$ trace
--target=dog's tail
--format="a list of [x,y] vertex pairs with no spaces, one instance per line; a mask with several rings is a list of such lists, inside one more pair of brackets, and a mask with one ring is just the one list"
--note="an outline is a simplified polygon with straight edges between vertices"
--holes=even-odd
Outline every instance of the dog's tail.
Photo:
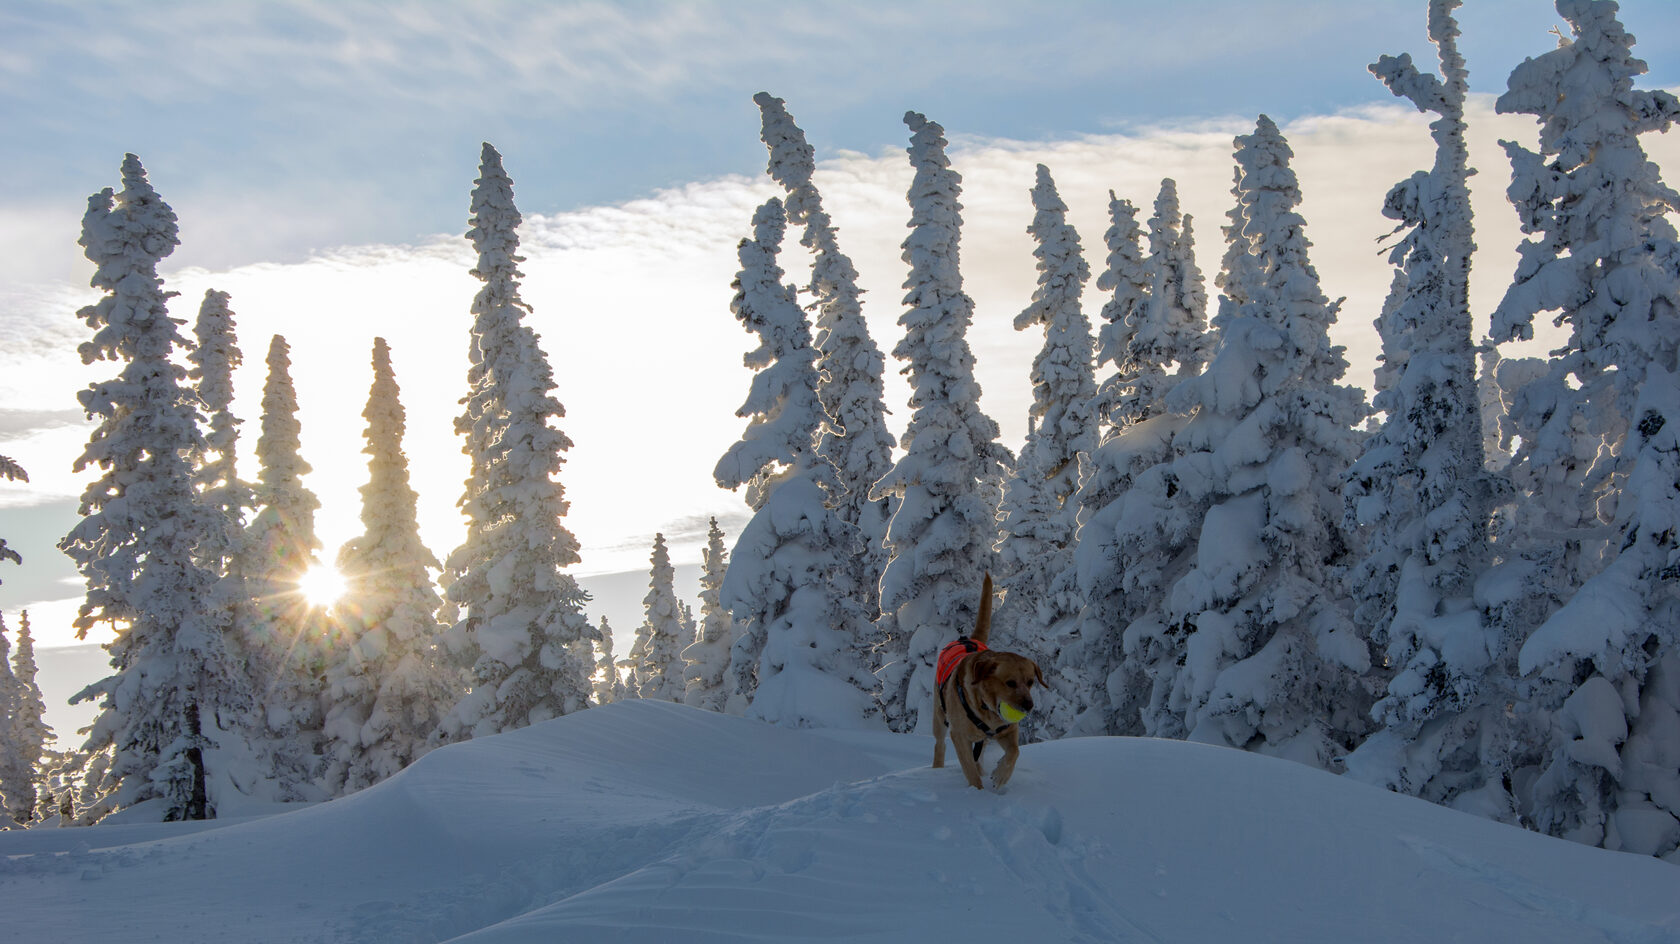
[[993,588],[992,579],[988,571],[984,577],[981,600],[974,630],[970,637],[977,642],[984,644],[988,642],[993,601]]

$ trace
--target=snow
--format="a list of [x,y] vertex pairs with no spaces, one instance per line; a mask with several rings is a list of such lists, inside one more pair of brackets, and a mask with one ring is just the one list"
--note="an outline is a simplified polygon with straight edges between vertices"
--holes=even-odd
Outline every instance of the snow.
[[343,799],[292,810],[191,824],[123,824],[0,832],[0,884],[13,940],[102,941],[679,941],[850,940],[903,941],[1400,941],[1557,942],[1674,940],[1680,930],[1674,866],[1649,858],[1594,849],[1457,813],[1288,762],[1201,744],[1125,738],[1074,738],[1026,746],[1008,793],[970,790],[955,769],[930,770],[927,738],[878,732],[793,730],[663,702],[625,701],[433,751],[398,776]]

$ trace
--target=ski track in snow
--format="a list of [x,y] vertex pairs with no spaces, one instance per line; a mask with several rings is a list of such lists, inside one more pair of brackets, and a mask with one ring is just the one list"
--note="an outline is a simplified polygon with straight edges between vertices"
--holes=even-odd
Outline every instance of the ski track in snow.
[[202,824],[126,824],[0,833],[0,884],[15,941],[476,942],[1014,941],[1443,941],[1650,944],[1680,940],[1680,875],[1671,864],[1569,844],[1432,806],[1275,759],[1194,744],[1106,737],[1029,744],[1007,791],[972,791],[955,768],[930,770],[927,738],[868,732],[790,730],[663,703],[625,702],[434,752],[396,778],[341,800],[289,812]]

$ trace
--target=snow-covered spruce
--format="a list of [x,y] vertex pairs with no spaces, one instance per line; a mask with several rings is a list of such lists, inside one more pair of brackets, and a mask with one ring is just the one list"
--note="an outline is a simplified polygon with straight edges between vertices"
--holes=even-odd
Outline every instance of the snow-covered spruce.
[[910,377],[912,416],[900,443],[904,453],[872,494],[899,500],[886,539],[891,558],[881,580],[883,619],[892,623],[892,636],[883,640],[882,699],[889,724],[897,731],[917,730],[932,696],[936,648],[972,628],[979,601],[980,580],[991,565],[1002,485],[1014,462],[1008,450],[998,442],[999,426],[979,410],[980,388],[974,378],[974,357],[965,337],[973,315],[973,302],[963,290],[959,261],[961,176],[950,169],[942,126],[910,111],[904,119],[912,134],[908,155],[915,173],[906,198],[912,212],[901,256],[911,270],[904,284],[906,312],[898,319],[906,334],[893,351]]
[[196,345],[186,358],[192,366],[188,374],[199,397],[206,419],[202,449],[193,458],[194,483],[202,501],[218,511],[223,525],[211,533],[198,552],[202,565],[223,576],[223,606],[228,607],[230,633],[242,606],[243,586],[241,545],[248,514],[255,508],[252,487],[237,476],[237,454],[240,420],[232,414],[233,372],[244,360],[237,343],[235,319],[228,293],[208,288],[201,303],[194,326]]
[[702,551],[702,573],[700,579],[700,620],[694,642],[683,651],[685,690],[683,700],[688,705],[714,711],[723,711],[731,689],[727,684],[731,649],[736,636],[736,624],[728,610],[722,605],[720,593],[727,566],[727,553],[721,528],[714,516],[710,522],[707,545]]
[[[45,705],[42,693],[37,683],[37,667],[28,611],[22,611],[19,619],[16,650],[7,669],[13,682],[14,695],[4,716],[10,723],[0,727],[0,736],[7,742],[0,746],[0,770],[16,764],[16,769],[27,774],[27,784],[18,779],[18,789],[0,789],[10,816],[18,823],[27,823],[41,816],[45,811],[39,808],[38,784],[44,781],[45,774],[42,765],[47,743],[53,736],[50,728],[44,721]],[[4,636],[4,621],[0,618],[0,641]],[[0,644],[0,662],[4,662],[4,646]]]
[[24,704],[24,690],[12,667],[10,659],[11,642],[8,638],[4,616],[0,613],[0,825],[30,822],[35,804],[35,765],[26,755],[19,723]]
[[[1680,209],[1680,195],[1666,185],[1640,145],[1640,135],[1667,131],[1680,116],[1680,102],[1670,93],[1632,88],[1647,66],[1632,54],[1634,39],[1617,19],[1615,3],[1559,0],[1557,10],[1571,25],[1573,38],[1517,67],[1496,104],[1498,112],[1534,115],[1540,126],[1540,152],[1506,142],[1514,173],[1509,191],[1526,233],[1515,278],[1493,319],[1494,340],[1529,337],[1534,315],[1548,311],[1571,332],[1546,374],[1516,393],[1512,420],[1521,442],[1510,467],[1512,478],[1529,495],[1512,522],[1511,548],[1521,580],[1544,605],[1560,605],[1521,644],[1518,669],[1537,683],[1528,700],[1535,710],[1555,706],[1549,750],[1532,790],[1530,818],[1545,832],[1604,847],[1672,858],[1680,854],[1680,730],[1680,460],[1680,241],[1666,215]],[[1504,625],[1520,634],[1536,614],[1526,611]]]
[[[1136,220],[1137,209],[1130,201],[1119,198],[1109,190],[1110,228],[1105,232],[1106,268],[1097,278],[1097,290],[1112,293],[1100,312],[1102,322],[1096,331],[1094,351],[1097,370],[1109,367],[1111,373],[1100,382],[1093,409],[1101,426],[1101,441],[1105,442],[1126,424],[1112,412],[1119,401],[1121,374],[1132,330],[1147,301],[1153,279],[1142,248],[1142,230]],[[1089,492],[1082,488],[1082,501]],[[1113,497],[1104,495],[1101,504]]]
[[[1140,243],[1142,231],[1136,220],[1136,206],[1109,191],[1110,226],[1105,233],[1106,267],[1097,279],[1098,290],[1112,293],[1101,310],[1102,323],[1096,332],[1095,357],[1097,370],[1109,369],[1099,384],[1090,409],[1100,426],[1099,446],[1090,453],[1081,486],[1076,496],[1078,523],[1071,578],[1081,598],[1079,674],[1103,680],[1120,663],[1121,649],[1117,631],[1106,627],[1124,626],[1118,621],[1120,572],[1113,562],[1113,521],[1095,522],[1096,517],[1112,505],[1115,511],[1131,477],[1124,460],[1108,446],[1128,425],[1117,409],[1125,381],[1122,370],[1131,333],[1142,313],[1153,280]],[[1139,734],[1135,727],[1110,728],[1108,710],[1089,711],[1097,701],[1094,687],[1076,699],[1048,706],[1047,712],[1056,717],[1070,710],[1082,717],[1082,732]],[[1057,717],[1057,727],[1068,728],[1073,722]]]
[[595,705],[602,705],[618,700],[624,689],[613,656],[613,642],[611,628],[607,617],[603,615],[598,626],[598,637],[596,641],[596,657],[595,672],[592,678],[592,691]]
[[1125,355],[1118,368],[1123,381],[1115,407],[1118,420],[1126,424],[1140,422],[1162,411],[1165,393],[1182,379],[1198,374],[1207,358],[1207,305],[1203,276],[1195,260],[1192,218],[1180,212],[1175,180],[1163,179],[1149,224],[1150,255],[1147,263],[1152,285],[1126,341]]
[[[1195,261],[1192,223],[1180,213],[1175,181],[1163,179],[1149,224],[1150,257],[1128,278],[1115,277],[1115,305],[1130,308],[1126,332],[1115,337],[1115,375],[1107,381],[1101,399],[1108,412],[1108,434],[1092,458],[1092,469],[1079,498],[1086,520],[1081,529],[1075,575],[1085,600],[1078,649],[1070,653],[1068,671],[1083,671],[1095,684],[1077,703],[1085,713],[1076,726],[1081,733],[1139,734],[1146,730],[1182,737],[1175,724],[1143,717],[1151,695],[1150,666],[1164,659],[1175,664],[1178,654],[1173,635],[1151,630],[1143,647],[1127,654],[1125,629],[1158,607],[1171,573],[1181,572],[1187,534],[1183,526],[1165,527],[1159,522],[1172,520],[1173,495],[1168,493],[1154,509],[1148,529],[1137,517],[1145,506],[1135,506],[1128,521],[1126,497],[1142,474],[1171,458],[1173,438],[1187,417],[1169,411],[1164,398],[1172,386],[1199,373],[1210,349],[1203,278]],[[1136,233],[1135,224],[1123,226],[1119,254],[1126,255]],[[1139,283],[1149,285],[1146,293],[1136,292]]]
[[1438,116],[1431,126],[1437,150],[1434,165],[1391,188],[1382,209],[1403,234],[1388,256],[1399,271],[1377,327],[1384,349],[1373,406],[1386,417],[1347,474],[1345,526],[1361,532],[1361,556],[1350,572],[1351,587],[1357,588],[1355,618],[1386,654],[1372,680],[1385,685],[1373,712],[1381,727],[1346,762],[1353,776],[1442,804],[1467,805],[1514,823],[1517,811],[1506,787],[1505,747],[1514,737],[1504,706],[1513,698],[1514,651],[1503,652],[1472,597],[1473,584],[1488,566],[1487,530],[1496,486],[1484,469],[1481,409],[1467,288],[1470,256],[1473,250],[1464,113],[1468,82],[1452,12],[1459,0],[1436,0],[1430,5],[1429,32],[1439,51],[1441,78],[1419,72],[1408,55],[1383,57],[1369,68],[1397,95]]
[[754,96],[762,115],[761,137],[769,152],[768,173],[786,189],[785,209],[789,224],[804,227],[801,244],[814,252],[810,288],[814,301],[813,345],[817,352],[817,396],[828,419],[817,435],[816,450],[835,470],[835,479],[827,484],[830,505],[847,525],[857,528],[860,544],[847,575],[854,584],[846,589],[871,620],[879,613],[879,580],[888,558],[883,542],[894,505],[891,498],[872,499],[870,488],[891,469],[893,438],[885,423],[884,358],[862,315],[857,273],[850,259],[839,249],[836,229],[812,180],[815,170],[814,151],[780,99],[761,92]]
[[519,213],[499,153],[486,142],[471,203],[468,237],[478,254],[472,274],[484,283],[473,301],[468,395],[455,429],[464,436],[470,471],[460,505],[467,518],[467,539],[446,561],[447,593],[460,615],[445,637],[447,651],[472,688],[440,721],[439,738],[452,741],[511,730],[588,707],[598,631],[582,611],[589,598],[565,568],[579,561],[578,540],[561,522],[569,507],[556,476],[572,443],[553,423],[566,415],[563,405],[550,393],[557,386],[536,334],[522,319],[529,307],[519,295]]
[[[245,579],[248,558],[246,528],[257,501],[252,485],[238,477],[237,462],[240,420],[232,414],[233,371],[244,362],[237,343],[235,319],[227,293],[208,288],[198,310],[193,330],[196,344],[185,358],[191,366],[188,373],[201,404],[201,445],[191,457],[192,475],[200,502],[209,506],[217,516],[195,552],[201,565],[218,576],[215,594],[199,604],[226,641],[236,660],[244,663],[253,692],[258,680],[251,670],[264,665],[267,653],[250,650],[245,622],[250,611],[250,592]],[[260,702],[255,704],[256,712],[248,727],[259,747],[264,740]],[[263,767],[272,771],[272,762]]]
[[[6,456],[0,456],[0,479],[11,481],[28,481],[28,475],[20,464]],[[0,538],[0,562],[8,561],[21,564],[22,559],[18,552],[8,547],[4,538]]]
[[[1187,571],[1171,585],[1160,612],[1147,614],[1126,631],[1129,656],[1152,634],[1184,633],[1181,667],[1174,658],[1155,662],[1153,705],[1174,714],[1188,738],[1255,750],[1329,768],[1369,727],[1361,678],[1370,668],[1370,653],[1346,614],[1336,577],[1346,555],[1338,487],[1359,445],[1353,427],[1365,415],[1361,392],[1336,383],[1346,363],[1327,337],[1338,306],[1325,300],[1309,260],[1289,147],[1274,124],[1262,115],[1253,134],[1236,138],[1244,223],[1259,280],[1250,287],[1251,298],[1219,326],[1219,346],[1206,371],[1175,386],[1168,397],[1169,409],[1195,415],[1176,436],[1179,455],[1161,475],[1141,477],[1126,502],[1140,513],[1122,526],[1122,539],[1141,549],[1167,535],[1190,534],[1194,549]],[[1162,521],[1165,508],[1178,518]]]
[[333,608],[330,628],[334,641],[326,666],[324,700],[324,787],[335,796],[355,791],[391,776],[425,753],[441,714],[460,694],[440,665],[436,642],[441,630],[436,615],[441,602],[431,577],[439,563],[419,537],[416,494],[410,484],[407,456],[401,447],[406,421],[386,341],[376,337],[372,354],[373,380],[364,416],[369,479],[361,488],[363,533],[339,548],[336,562],[347,589]]
[[188,345],[168,313],[157,265],[178,244],[176,216],[152,187],[138,158],[129,153],[122,164],[122,191],[103,190],[89,199],[80,242],[96,269],[91,284],[105,294],[77,313],[94,334],[78,348],[85,365],[105,359],[122,365],[116,378],[96,382],[77,394],[83,409],[100,422],[74,468],[100,470],[81,498],[82,519],[58,546],[75,561],[87,583],[87,596],[74,623],[81,634],[101,621],[113,625],[115,637],[106,646],[114,673],[79,692],[75,700],[97,699],[101,711],[89,731],[80,820],[91,823],[116,810],[155,800],[157,820],[213,818],[219,798],[231,787],[222,759],[241,750],[251,697],[218,629],[197,605],[213,593],[217,576],[199,565],[194,550],[217,525],[215,513],[195,496],[189,459],[201,448],[196,396],[184,386],[186,371],[171,356]]
[[1002,508],[1003,539],[999,546],[997,577],[1007,593],[993,620],[999,637],[1045,666],[1057,666],[1045,716],[1034,724],[1035,734],[1054,737],[1066,730],[1079,697],[1088,690],[1086,665],[1063,654],[1076,641],[1077,624],[1068,618],[1078,614],[1082,602],[1071,573],[1079,504],[1075,499],[1096,440],[1094,360],[1091,327],[1080,306],[1083,286],[1090,276],[1077,233],[1066,220],[1067,207],[1058,194],[1048,168],[1039,164],[1031,197],[1036,214],[1027,231],[1037,240],[1038,282],[1031,304],[1014,319],[1016,331],[1040,327],[1045,339],[1032,367],[1034,401],[1029,410],[1029,431],[1019,459],[1017,474],[1007,482]]
[[667,544],[662,534],[656,534],[652,545],[649,590],[643,600],[644,620],[638,629],[633,650],[636,656],[634,679],[636,695],[641,698],[680,702],[684,693],[682,652],[692,640],[686,637],[680,602],[676,596],[674,586],[675,571],[671,563]]
[[257,510],[245,533],[240,565],[245,595],[237,631],[260,714],[271,774],[280,800],[316,799],[314,783],[320,772],[323,675],[327,658],[324,611],[313,605],[300,590],[300,580],[315,564],[320,545],[313,522],[320,501],[301,479],[312,469],[301,457],[297,396],[290,372],[290,347],[282,336],[274,335],[269,348],[257,453],[260,470],[253,495]]
[[869,624],[865,611],[845,590],[858,532],[826,505],[823,483],[834,479],[834,467],[813,446],[827,417],[815,391],[818,380],[808,326],[792,286],[784,285],[777,259],[785,224],[781,201],[773,198],[754,212],[754,237],[741,240],[738,251],[741,264],[731,308],[744,327],[758,337],[761,345],[743,358],[757,373],[738,415],[749,419],[742,437],[718,462],[713,476],[721,488],[747,487],[747,501],[755,512],[736,541],[718,596],[741,626],[730,655],[731,692],[726,709],[785,726],[859,726],[874,712],[874,692],[867,651]]

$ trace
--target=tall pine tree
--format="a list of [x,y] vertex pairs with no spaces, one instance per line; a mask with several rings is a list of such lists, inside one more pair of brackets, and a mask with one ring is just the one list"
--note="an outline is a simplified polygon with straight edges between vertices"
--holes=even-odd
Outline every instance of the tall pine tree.
[[973,316],[973,303],[963,290],[959,262],[961,176],[950,169],[942,126],[912,111],[904,119],[912,134],[908,155],[915,174],[906,197],[912,213],[902,255],[910,270],[900,323],[907,333],[893,351],[910,377],[912,417],[900,442],[904,452],[887,476],[876,484],[873,495],[898,499],[886,541],[892,555],[881,582],[883,615],[895,628],[886,645],[882,699],[890,726],[905,733],[926,725],[925,711],[933,696],[934,658],[940,645],[972,629],[980,600],[980,581],[991,566],[1002,486],[1014,459],[998,441],[999,426],[979,410],[980,387],[974,378],[974,357],[965,337]]
[[1077,233],[1066,220],[1066,208],[1046,167],[1039,164],[1031,197],[1036,213],[1027,231],[1037,240],[1038,282],[1031,304],[1015,318],[1015,329],[1042,328],[1045,339],[1032,367],[1034,401],[1029,410],[1029,431],[1018,462],[1018,473],[1008,481],[1002,506],[1004,538],[999,546],[999,579],[1007,594],[995,617],[995,624],[1014,645],[1044,664],[1058,666],[1048,714],[1035,725],[1039,732],[1054,736],[1068,727],[1077,696],[1089,687],[1082,671],[1062,661],[1063,648],[1078,648],[1077,627],[1066,620],[1079,611],[1082,600],[1071,574],[1079,505],[1075,497],[1096,442],[1094,358],[1091,324],[1081,309],[1082,291],[1089,274]]
[[761,344],[743,358],[757,373],[738,415],[749,419],[741,439],[720,458],[713,475],[721,488],[747,487],[748,504],[756,511],[738,538],[718,598],[742,625],[730,654],[735,693],[750,698],[747,715],[786,726],[855,726],[873,711],[873,681],[866,654],[870,624],[864,607],[848,589],[857,531],[825,504],[825,484],[835,481],[835,469],[814,447],[827,416],[817,395],[816,356],[807,321],[777,262],[785,225],[781,202],[773,198],[755,212],[753,237],[739,243],[740,269],[730,309]]
[[14,804],[13,815],[21,821],[36,819],[47,811],[38,808],[37,784],[43,780],[42,760],[46,753],[46,745],[53,737],[51,729],[44,721],[45,707],[43,696],[37,682],[38,669],[34,653],[34,645],[28,611],[20,613],[16,652],[12,656],[11,667],[18,697],[12,719],[12,729],[22,765],[32,772],[31,782],[21,806]]
[[707,545],[702,551],[702,572],[700,580],[700,621],[695,640],[683,653],[685,685],[684,703],[692,706],[714,711],[723,711],[730,691],[727,683],[731,649],[736,636],[736,622],[721,601],[721,589],[728,565],[723,532],[714,516],[710,522]]
[[[1512,524],[1511,549],[1529,593],[1551,611],[1521,646],[1518,669],[1536,683],[1530,706],[1555,709],[1545,766],[1532,789],[1531,819],[1551,834],[1625,851],[1673,857],[1680,848],[1680,610],[1676,596],[1680,559],[1680,243],[1666,214],[1680,209],[1680,195],[1666,185],[1640,145],[1640,134],[1665,131],[1680,117],[1680,100],[1665,92],[1633,89],[1646,64],[1632,55],[1634,39],[1617,19],[1615,3],[1559,0],[1557,10],[1572,26],[1573,38],[1516,68],[1496,106],[1501,113],[1532,114],[1540,124],[1539,152],[1506,142],[1514,171],[1509,195],[1531,240],[1522,244],[1515,280],[1492,319],[1495,340],[1530,337],[1534,314],[1551,311],[1570,334],[1545,374],[1516,393],[1512,418],[1522,442],[1510,467],[1514,482],[1528,494]],[[1531,625],[1532,612],[1506,626]]]
[[374,378],[365,412],[369,480],[361,489],[363,534],[350,540],[338,552],[337,565],[347,589],[335,606],[333,625],[341,637],[326,668],[324,733],[327,739],[325,785],[335,796],[351,792],[391,776],[425,753],[441,712],[459,695],[440,665],[436,642],[441,630],[436,617],[441,601],[430,576],[440,565],[418,535],[417,496],[410,484],[407,457],[401,446],[406,420],[386,341],[376,337],[372,355]]
[[682,614],[674,587],[675,572],[670,560],[669,549],[662,534],[656,534],[651,551],[649,590],[643,601],[645,618],[638,630],[634,649],[639,658],[635,670],[636,693],[639,698],[681,702],[684,690],[683,665],[680,655],[685,646]]
[[816,450],[835,470],[829,502],[844,523],[857,529],[861,547],[852,557],[848,577],[855,584],[847,590],[871,620],[879,613],[879,580],[888,558],[883,542],[892,512],[891,500],[871,498],[871,487],[891,469],[893,440],[885,422],[884,359],[863,318],[857,274],[851,260],[839,249],[836,229],[812,180],[815,169],[814,151],[780,100],[760,91],[754,98],[762,112],[762,136],[770,155],[767,172],[786,189],[785,209],[789,224],[805,227],[800,243],[814,252],[810,289],[816,314],[813,326],[818,398],[828,419],[817,436]]
[[[1202,275],[1195,261],[1192,222],[1180,212],[1175,180],[1163,179],[1148,226],[1150,254],[1144,263],[1135,263],[1136,228],[1129,215],[1116,219],[1119,239],[1111,253],[1116,313],[1127,311],[1125,331],[1112,333],[1107,355],[1115,360],[1116,373],[1105,385],[1102,401],[1108,412],[1107,436],[1093,457],[1093,469],[1080,499],[1087,517],[1075,557],[1079,582],[1087,601],[1081,620],[1082,647],[1068,653],[1066,671],[1085,673],[1098,685],[1076,700],[1085,710],[1076,727],[1080,732],[1182,736],[1180,721],[1162,701],[1168,690],[1161,680],[1174,674],[1182,646],[1182,627],[1162,622],[1159,603],[1167,586],[1181,575],[1189,533],[1181,498],[1158,466],[1173,457],[1173,441],[1189,414],[1168,409],[1165,397],[1175,384],[1199,374],[1207,358],[1206,303]],[[1152,506],[1140,503],[1148,488],[1131,498],[1133,488],[1151,474],[1169,487]]]
[[214,512],[194,495],[190,459],[201,448],[196,396],[183,385],[187,373],[171,356],[188,345],[169,316],[157,266],[178,244],[176,215],[153,189],[138,158],[131,154],[123,159],[121,192],[105,189],[89,199],[80,242],[97,269],[91,284],[106,294],[77,313],[94,334],[78,348],[85,364],[107,359],[123,365],[115,378],[91,384],[77,395],[88,416],[100,421],[75,469],[97,468],[101,475],[82,493],[82,520],[59,545],[77,563],[87,583],[87,596],[74,623],[81,635],[100,622],[110,623],[115,636],[107,645],[114,674],[82,690],[77,699],[98,698],[101,712],[89,731],[84,821],[94,821],[113,811],[155,799],[159,820],[209,819],[227,782],[214,766],[219,748],[235,748],[250,697],[216,627],[198,605],[215,591],[216,575],[200,565],[194,551],[216,525]]
[[235,318],[226,292],[207,289],[193,329],[197,344],[186,358],[192,366],[189,372],[207,418],[202,450],[193,457],[194,478],[201,500],[216,510],[222,521],[198,550],[202,564],[223,577],[222,597],[228,612],[228,629],[230,633],[242,606],[243,586],[241,544],[248,514],[254,508],[252,488],[237,476],[238,428],[242,421],[232,415],[233,372],[244,360],[237,344]]
[[[0,478],[10,481],[28,481],[28,476],[25,470],[14,460],[4,456],[0,456]],[[0,562],[8,561],[21,564],[22,559],[18,552],[8,547],[4,538],[0,538]]]
[[0,613],[0,818],[0,823],[27,823],[33,818],[36,788],[35,763],[27,756],[21,723],[26,691],[14,672],[10,659],[11,641],[7,636],[4,616]]
[[290,348],[283,336],[274,335],[267,356],[268,374],[263,388],[261,430],[256,450],[260,468],[254,494],[257,510],[244,535],[242,571],[247,598],[238,628],[267,733],[272,775],[282,800],[314,799],[322,746],[321,699],[327,653],[325,614],[308,600],[300,588],[305,574],[317,564],[316,553],[320,548],[313,521],[320,501],[302,480],[312,469],[301,456],[297,396],[291,376]]
[[445,564],[452,579],[446,592],[461,614],[445,638],[451,655],[469,676],[470,692],[445,715],[439,735],[450,741],[502,732],[588,707],[598,632],[582,612],[589,596],[564,569],[580,560],[577,539],[561,522],[569,507],[557,476],[572,442],[553,424],[566,413],[551,391],[557,386],[536,334],[523,320],[529,308],[519,294],[519,212],[499,153],[486,142],[471,203],[469,238],[479,255],[472,274],[484,283],[474,300],[468,396],[455,428],[463,434],[471,471],[460,505],[468,518],[468,537]]
[[1370,70],[1397,95],[1438,116],[1430,128],[1437,147],[1434,167],[1397,184],[1385,198],[1384,212],[1404,234],[1389,255],[1398,270],[1390,300],[1376,326],[1385,346],[1374,407],[1387,415],[1346,478],[1347,525],[1364,531],[1362,555],[1350,574],[1360,602],[1355,615],[1385,652],[1386,686],[1374,711],[1383,730],[1369,737],[1347,764],[1353,776],[1442,803],[1492,802],[1501,818],[1515,822],[1515,809],[1502,785],[1509,771],[1500,767],[1500,745],[1510,739],[1504,706],[1515,692],[1493,676],[1512,677],[1514,650],[1502,652],[1472,597],[1473,583],[1488,567],[1488,523],[1496,488],[1484,465],[1481,411],[1467,282],[1473,244],[1464,113],[1469,77],[1457,48],[1456,0],[1438,0],[1430,5],[1429,32],[1439,51],[1441,78],[1419,72],[1408,55],[1381,58]]
[[[1176,456],[1165,469],[1138,482],[1126,502],[1137,514],[1121,536],[1143,549],[1164,537],[1189,541],[1188,569],[1171,584],[1152,624],[1163,639],[1180,636],[1182,657],[1155,660],[1152,703],[1158,733],[1247,748],[1331,768],[1367,726],[1359,683],[1371,660],[1336,594],[1335,570],[1345,562],[1338,484],[1358,445],[1353,426],[1364,414],[1360,392],[1336,383],[1342,353],[1327,340],[1337,307],[1324,298],[1309,260],[1290,150],[1273,122],[1261,115],[1255,133],[1237,138],[1243,227],[1257,276],[1248,301],[1223,317],[1216,352],[1205,371],[1175,386],[1166,399],[1169,410],[1194,416],[1175,437]],[[1143,633],[1127,630],[1128,654]]]

